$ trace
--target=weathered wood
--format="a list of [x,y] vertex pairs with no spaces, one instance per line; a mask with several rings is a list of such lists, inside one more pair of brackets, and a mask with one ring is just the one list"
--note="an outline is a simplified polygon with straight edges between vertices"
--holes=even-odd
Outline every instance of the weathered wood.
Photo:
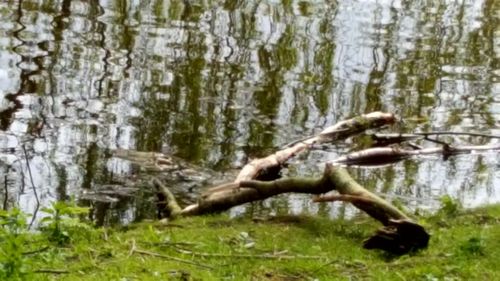
[[[427,246],[429,236],[424,228],[414,223],[402,212],[388,202],[364,188],[353,179],[345,169],[330,163],[326,164],[323,176],[319,178],[286,178],[269,181],[256,180],[263,171],[270,169],[279,169],[287,160],[301,152],[309,149],[312,144],[328,142],[343,139],[371,128],[375,128],[394,122],[394,117],[390,114],[377,112],[340,122],[333,126],[326,129],[316,136],[296,142],[267,157],[254,160],[248,164],[242,169],[234,182],[223,184],[211,189],[201,197],[197,203],[181,209],[178,205],[170,192],[158,182],[153,183],[166,200],[170,216],[187,216],[222,211],[245,203],[265,199],[280,194],[292,192],[296,193],[323,194],[333,190],[337,191],[341,195],[330,195],[316,198],[315,201],[344,201],[349,202],[375,219],[381,222],[385,227],[379,231],[364,244],[366,248],[377,248],[400,253],[422,248]],[[420,231],[416,239],[411,237],[407,229],[416,229]]]
[[391,164],[415,156],[436,154],[441,155],[445,158],[455,155],[483,151],[493,151],[500,150],[500,145],[489,145],[467,146],[455,146],[443,145],[445,146],[417,149],[408,149],[397,147],[381,147],[371,148],[351,153],[340,157],[330,162],[340,164],[365,166]]
[[385,125],[392,124],[395,120],[394,115],[388,113],[378,112],[372,112],[361,116],[339,122],[325,129],[317,135],[292,144],[279,151],[264,158],[256,159],[244,166],[233,183],[226,183],[210,189],[202,195],[198,203],[188,206],[181,211],[181,215],[189,215],[200,214],[206,212],[213,212],[226,210],[234,206],[240,205],[244,203],[264,199],[253,189],[243,188],[238,184],[242,181],[257,179],[262,172],[272,169],[279,169],[291,158],[305,151],[309,150],[312,145],[342,140],[370,129],[375,129]]
[[152,186],[156,189],[158,198],[158,209],[161,214],[161,216],[166,217],[174,218],[181,213],[182,209],[177,202],[174,196],[170,190],[159,180],[157,178],[153,178],[151,181]]
[[[328,178],[328,184],[345,197],[339,197],[350,202],[355,206],[381,222],[383,225],[387,225],[390,219],[409,219],[406,215],[388,202],[375,194],[367,190],[354,180],[344,168],[336,167],[331,164],[326,164],[324,176]],[[327,196],[316,198],[315,201],[329,201]]]
[[325,129],[317,135],[305,139],[288,145],[283,149],[275,153],[264,158],[256,159],[244,166],[236,178],[235,182],[246,180],[256,179],[261,171],[275,167],[279,167],[291,158],[302,152],[309,150],[312,145],[338,141],[345,139],[363,132],[369,129],[375,129],[395,122],[395,118],[393,114],[378,112],[372,112],[361,116],[339,122]]

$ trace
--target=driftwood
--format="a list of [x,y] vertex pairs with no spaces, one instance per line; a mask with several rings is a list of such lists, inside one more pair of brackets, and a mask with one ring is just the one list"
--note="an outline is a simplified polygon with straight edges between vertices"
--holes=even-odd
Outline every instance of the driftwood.
[[[264,158],[256,159],[244,166],[236,178],[234,182],[220,185],[210,189],[202,195],[198,203],[188,206],[183,209],[178,213],[173,212],[172,216],[181,215],[194,215],[213,212],[223,211],[235,206],[254,201],[262,200],[275,195],[286,192],[301,192],[293,187],[287,191],[278,192],[276,191],[269,191],[269,193],[262,193],[253,188],[249,188],[239,184],[243,181],[259,179],[259,176],[267,173],[271,170],[277,171],[291,158],[310,149],[312,145],[342,140],[370,129],[375,129],[393,123],[395,119],[392,114],[378,112],[374,112],[354,118],[342,121],[324,130],[317,135],[288,145],[283,149],[275,153]],[[334,188],[328,190],[308,191],[302,192],[317,194],[326,192]],[[154,185],[158,188],[158,182]]]
[[371,148],[356,152],[343,156],[330,162],[333,163],[351,165],[364,165],[362,166],[391,164],[414,156],[425,155],[434,155],[432,154],[442,155],[444,159],[454,155],[483,151],[491,151],[500,150],[500,145],[488,145],[466,146],[451,146],[445,143],[442,147],[420,148],[407,149],[398,147],[379,147]]
[[340,141],[370,129],[376,129],[394,122],[395,118],[392,114],[376,112],[340,122],[324,130],[318,134],[287,145],[281,150],[264,158],[254,160],[244,166],[234,181],[211,188],[201,196],[197,203],[181,208],[170,191],[158,180],[153,179],[152,183],[156,188],[166,214],[171,217],[196,215],[221,211],[249,202],[265,199],[275,195],[289,192],[314,194],[319,195],[335,190],[340,194],[315,197],[314,201],[342,201],[349,202],[384,225],[376,234],[365,242],[365,248],[378,248],[399,254],[426,247],[429,240],[429,236],[423,227],[411,221],[409,217],[388,202],[364,188],[353,179],[345,169],[330,163],[326,164],[323,176],[319,178],[286,178],[264,181],[265,175],[279,172],[284,164],[291,158],[310,149],[312,145]]

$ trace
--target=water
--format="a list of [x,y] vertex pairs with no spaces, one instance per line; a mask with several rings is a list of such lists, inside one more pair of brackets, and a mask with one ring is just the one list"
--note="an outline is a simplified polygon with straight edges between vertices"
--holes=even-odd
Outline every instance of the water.
[[[41,205],[46,206],[53,201],[80,195],[104,185],[119,184],[136,177],[138,169],[129,162],[112,157],[109,151],[117,148],[169,152],[190,164],[220,173],[235,170],[252,158],[262,156],[297,138],[314,133],[340,120],[366,112],[379,110],[396,113],[404,122],[391,129],[397,132],[438,130],[467,131],[500,134],[500,7],[497,1],[204,1],[0,1],[0,185],[4,186],[0,201],[10,205],[17,204],[28,213],[36,209],[35,185]],[[500,201],[500,178],[498,152],[481,155],[464,155],[445,161],[437,157],[406,161],[392,166],[374,169],[358,168],[350,171],[366,187],[397,198],[410,208],[435,209],[440,195],[449,194],[470,207]],[[116,202],[79,202],[93,207],[92,216],[102,223],[128,222],[155,215],[151,192],[143,190],[134,197],[124,197]],[[280,197],[233,212],[317,212],[343,216],[350,211],[341,205],[314,205],[305,195]],[[319,174],[323,162],[346,152],[350,146],[340,146],[314,152],[292,162],[287,174]],[[456,142],[478,144],[495,143],[487,139],[460,137]],[[187,187],[185,193],[197,192]]]

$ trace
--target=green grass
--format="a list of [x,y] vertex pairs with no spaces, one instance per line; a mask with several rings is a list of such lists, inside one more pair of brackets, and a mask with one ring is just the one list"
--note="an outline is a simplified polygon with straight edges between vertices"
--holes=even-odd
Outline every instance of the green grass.
[[[420,221],[432,235],[428,249],[400,257],[362,248],[362,241],[373,233],[378,226],[374,221],[368,218],[361,218],[353,221],[335,220],[310,216],[298,216],[278,217],[268,220],[254,221],[248,218],[231,219],[224,215],[206,216],[179,219],[170,223],[160,222],[145,222],[122,228],[113,228],[93,230],[85,228],[67,233],[71,240],[64,246],[49,241],[44,234],[28,234],[23,262],[26,266],[24,278],[28,280],[500,280],[500,204],[469,211],[442,212],[430,217],[421,217]],[[263,254],[279,254],[291,257],[289,259],[263,258]],[[59,270],[65,273],[41,273],[45,270]],[[42,251],[25,254],[38,249]]]

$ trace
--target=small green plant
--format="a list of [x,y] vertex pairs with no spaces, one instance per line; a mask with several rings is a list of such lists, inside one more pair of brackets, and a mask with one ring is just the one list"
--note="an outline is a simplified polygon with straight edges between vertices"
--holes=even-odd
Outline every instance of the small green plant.
[[27,228],[25,216],[19,209],[15,208],[9,211],[0,210],[0,280],[27,280],[29,275],[29,270],[23,253],[27,240]]
[[448,216],[455,216],[459,213],[462,208],[462,207],[461,203],[457,200],[448,195],[446,195],[440,198],[441,206],[439,212],[444,214]]
[[88,224],[80,221],[80,216],[87,214],[89,212],[88,208],[80,207],[73,203],[68,203],[61,201],[52,203],[51,207],[42,208],[42,211],[50,215],[45,217],[40,222],[42,231],[48,235],[48,240],[54,242],[59,245],[63,245],[69,243],[73,237],[82,233],[89,233],[92,227]]
[[483,240],[479,237],[471,237],[465,242],[461,245],[460,249],[464,252],[471,255],[478,256],[478,255],[483,256],[485,253],[485,248]]

